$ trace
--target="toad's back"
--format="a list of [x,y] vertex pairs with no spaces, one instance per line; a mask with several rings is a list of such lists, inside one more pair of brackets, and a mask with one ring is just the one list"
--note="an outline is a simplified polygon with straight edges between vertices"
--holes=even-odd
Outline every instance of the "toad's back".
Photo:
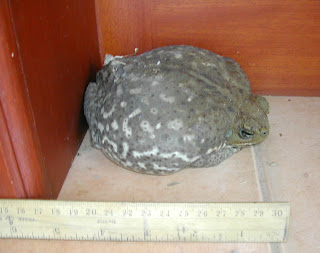
[[201,157],[221,148],[225,143],[225,136],[236,115],[245,95],[250,93],[250,85],[245,75],[237,63],[232,60],[202,49],[186,46],[173,46],[156,49],[138,56],[112,60],[97,74],[97,83],[91,83],[86,93],[85,109],[91,132],[93,143],[98,147],[111,159],[120,165],[135,171],[151,174],[169,174],[189,166]]

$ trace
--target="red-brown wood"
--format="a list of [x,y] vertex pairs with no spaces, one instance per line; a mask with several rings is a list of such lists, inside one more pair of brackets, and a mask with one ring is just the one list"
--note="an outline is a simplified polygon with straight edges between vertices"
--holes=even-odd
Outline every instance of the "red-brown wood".
[[[1,159],[0,164],[3,177],[1,180],[1,197],[27,197],[31,198],[44,197],[51,197],[50,187],[47,181],[36,130],[29,99],[25,84],[17,47],[16,40],[8,3],[7,1],[0,1],[0,32],[1,36],[0,43],[0,78],[1,124],[0,140],[1,146]],[[11,182],[15,185],[10,186]]]
[[149,0],[136,0],[138,1],[122,0],[115,1],[109,0],[106,1],[102,0],[96,0],[96,10],[98,29],[101,63],[103,63],[105,53],[111,54],[126,55],[135,53],[135,48],[139,47],[139,53],[141,53],[152,49],[151,38],[152,31],[150,26],[150,18],[152,14],[151,10],[149,9],[150,5]]
[[254,92],[262,94],[282,95],[320,96],[320,14],[320,1],[298,0],[283,1],[273,0],[250,1],[238,0],[227,1],[209,0],[178,0],[174,1],[166,0],[144,0],[134,1],[128,0],[114,1],[96,0],[97,14],[101,59],[105,53],[118,54],[128,54],[133,52],[135,47],[139,48],[140,53],[156,47],[175,44],[187,44],[205,48],[238,61],[248,75]]
[[26,193],[24,189],[23,182],[21,178],[20,171],[16,159],[7,127],[1,104],[0,105],[0,176],[0,196],[3,198],[22,198],[26,197]]
[[57,196],[69,169],[87,128],[83,113],[83,97],[85,88],[89,81],[95,78],[95,73],[100,66],[94,1],[88,0],[66,0],[44,1],[40,0],[28,1],[11,0],[11,10],[21,57],[22,64],[38,135],[45,167],[53,197]]

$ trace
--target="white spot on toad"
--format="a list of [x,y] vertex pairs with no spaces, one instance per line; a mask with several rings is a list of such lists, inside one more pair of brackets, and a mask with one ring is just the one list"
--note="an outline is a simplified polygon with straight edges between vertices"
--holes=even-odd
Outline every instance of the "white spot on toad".
[[117,120],[116,122],[115,120],[111,123],[111,127],[115,130],[119,129],[118,128]]
[[101,125],[100,121],[97,126],[100,132],[102,133],[104,131],[104,127],[102,123]]
[[155,86],[159,84],[159,82],[155,80],[153,80],[151,84],[153,86]]
[[[158,155],[159,157],[169,159],[175,157],[175,158],[179,158],[184,161],[189,162],[193,162],[199,158],[199,156],[196,156],[192,158],[188,158],[188,156],[179,152],[175,151],[177,152],[165,153],[161,153]],[[156,156],[159,151],[158,147],[154,146],[151,151],[146,151],[142,152],[134,151],[132,153],[135,158],[147,157],[152,156]]]
[[[165,170],[165,171],[170,169],[167,167],[157,165],[159,164],[152,163],[153,168],[156,170]],[[171,167],[170,170],[172,170]]]
[[179,119],[175,119],[173,120],[172,120],[167,123],[167,127],[170,129],[176,130],[176,131],[180,130],[183,126],[183,122]]
[[207,154],[209,154],[213,151],[215,150],[213,148],[209,148],[206,153]]
[[179,158],[184,161],[188,162],[192,162],[199,158],[199,156],[197,156],[193,158],[188,158],[188,156],[179,152],[175,151],[176,152],[166,153],[162,153],[161,152],[160,157],[169,159],[175,157],[175,158]]
[[154,130],[148,121],[144,120],[140,123],[140,127],[141,127],[143,131],[148,132],[150,134],[150,138],[153,138],[151,139],[155,138],[154,131]]
[[129,118],[132,118],[136,116],[141,113],[141,109],[139,108],[138,108],[132,112],[129,116]]
[[128,92],[131,94],[139,94],[141,92],[141,88],[134,88],[136,89],[132,89]]
[[194,135],[185,135],[184,137],[183,135],[183,140],[186,141],[190,141],[194,140]]
[[158,96],[162,99],[162,100],[171,104],[171,103],[175,102],[175,98],[172,96],[168,96],[162,93]]
[[126,137],[129,138],[132,136],[132,130],[129,126],[128,128],[128,118],[126,118],[125,120],[124,118],[122,129],[125,134]]
[[117,144],[109,139],[107,136],[104,136],[102,140],[103,145],[107,140],[107,143],[113,147],[115,153],[116,151],[117,153]]
[[135,158],[140,158],[146,156],[150,156],[154,155],[155,156],[159,150],[158,147],[153,147],[153,149],[149,151],[140,152],[136,151],[133,151],[132,153]]
[[138,163],[139,167],[140,167],[146,170],[147,169],[145,165],[145,163],[139,162]]
[[127,155],[129,148],[129,147],[128,143],[124,142],[123,143],[122,145],[123,147],[122,157],[125,159]]
[[103,114],[103,118],[106,119],[110,117],[113,113],[115,110],[115,106],[114,104],[109,112],[104,112]]
[[214,68],[217,68],[216,64],[207,62],[204,62],[200,63],[204,65],[207,66]]
[[120,104],[120,105],[122,108],[126,106],[126,102],[122,101]]
[[174,51],[172,52],[175,58],[178,59],[182,58],[182,53],[179,51]]

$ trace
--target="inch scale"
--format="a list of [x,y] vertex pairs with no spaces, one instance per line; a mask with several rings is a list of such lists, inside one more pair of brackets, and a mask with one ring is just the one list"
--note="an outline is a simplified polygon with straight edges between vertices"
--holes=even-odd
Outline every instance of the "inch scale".
[[193,242],[286,242],[290,213],[290,203],[161,203],[139,202],[95,202],[73,201],[41,200],[12,200],[0,199],[0,238],[35,239],[68,240],[126,241]]

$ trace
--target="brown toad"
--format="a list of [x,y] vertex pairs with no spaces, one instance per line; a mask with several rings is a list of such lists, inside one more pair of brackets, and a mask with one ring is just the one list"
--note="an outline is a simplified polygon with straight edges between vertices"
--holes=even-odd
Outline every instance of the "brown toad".
[[185,168],[207,167],[216,165],[247,146],[259,143],[269,135],[269,125],[267,116],[269,109],[268,101],[263,97],[252,94],[249,82],[244,72],[235,61],[206,50],[190,46],[169,46],[156,49],[137,56],[118,58],[107,55],[106,65],[98,72],[96,83],[90,83],[85,94],[84,108],[94,146],[102,150],[107,157],[119,165],[133,171],[149,174],[162,175],[170,174]]

